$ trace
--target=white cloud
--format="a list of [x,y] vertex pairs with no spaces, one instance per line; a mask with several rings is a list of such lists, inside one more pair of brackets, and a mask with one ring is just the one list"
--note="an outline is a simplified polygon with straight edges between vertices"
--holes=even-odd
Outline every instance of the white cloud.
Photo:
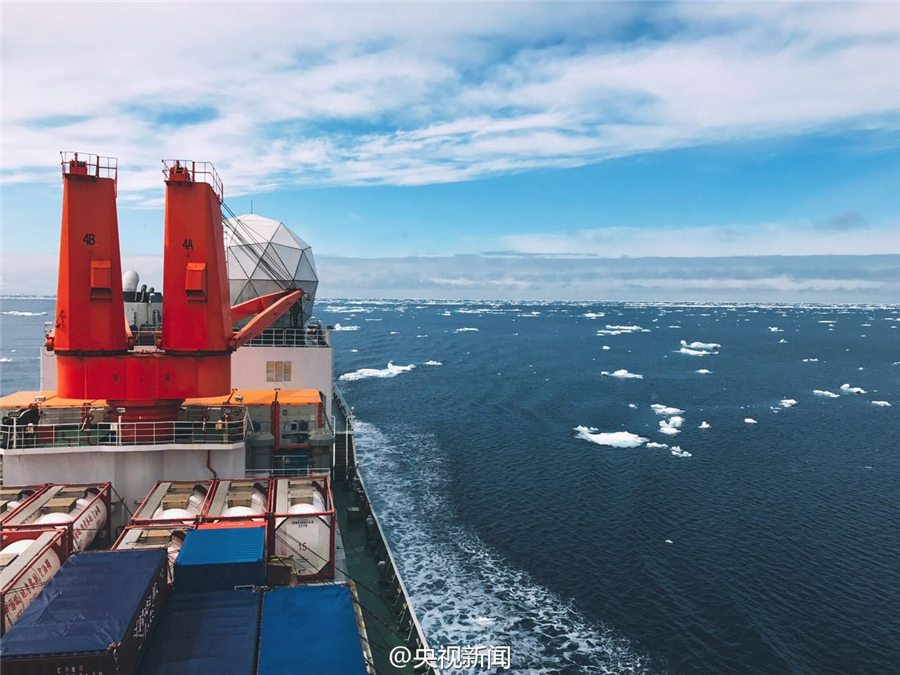
[[[456,181],[537,168],[577,166],[630,154],[714,142],[840,129],[895,129],[900,103],[900,71],[884,64],[895,63],[900,25],[891,4],[657,5],[587,3],[541,4],[225,4],[211,12],[204,4],[57,4],[51,13],[41,4],[6,4],[2,29],[4,71],[3,172],[6,183],[59,180],[52,159],[60,148],[76,148],[120,157],[122,198],[153,199],[159,188],[158,158],[176,156],[215,160],[230,195],[294,184],[417,184]],[[665,39],[621,41],[638,14],[658,27]],[[534,246],[522,238],[520,251]],[[80,37],[73,55],[72,35]]]

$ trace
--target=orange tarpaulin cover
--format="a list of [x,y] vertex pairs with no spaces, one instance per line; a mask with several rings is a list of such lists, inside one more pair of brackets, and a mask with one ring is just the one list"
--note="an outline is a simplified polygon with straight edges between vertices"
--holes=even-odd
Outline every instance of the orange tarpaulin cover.
[[[6,409],[17,408],[25,408],[32,404],[39,403],[43,407],[80,407],[85,404],[95,407],[102,407],[106,405],[106,401],[102,399],[93,399],[89,400],[71,399],[57,397],[56,391],[20,391],[0,398],[0,408]],[[46,400],[39,402],[35,399],[39,396],[43,396]]]

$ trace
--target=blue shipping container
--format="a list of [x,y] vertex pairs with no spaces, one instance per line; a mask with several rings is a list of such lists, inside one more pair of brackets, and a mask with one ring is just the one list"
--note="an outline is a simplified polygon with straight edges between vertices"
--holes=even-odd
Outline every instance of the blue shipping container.
[[176,593],[221,590],[232,590],[237,586],[263,586],[266,580],[265,527],[218,528],[189,530],[174,566],[174,588]]
[[260,636],[258,675],[281,675],[288,673],[317,675],[326,673],[330,675],[366,675],[366,669],[353,601],[349,587],[342,585],[323,585],[319,586],[274,589],[265,593]]
[[160,621],[148,646],[141,675],[193,675],[204,673],[251,675],[255,673],[261,599],[261,594],[247,590],[176,594],[172,597],[162,614]]
[[131,673],[138,663],[167,591],[167,554],[165,550],[125,550],[78,554],[69,558],[59,571],[0,641],[3,674],[51,672],[79,672]]

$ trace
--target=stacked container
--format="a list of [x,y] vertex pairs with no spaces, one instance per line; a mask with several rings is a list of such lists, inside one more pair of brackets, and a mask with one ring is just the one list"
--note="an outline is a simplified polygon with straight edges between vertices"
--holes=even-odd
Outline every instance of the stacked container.
[[146,642],[167,594],[165,550],[109,551],[79,554],[69,558],[56,575],[0,640],[0,655],[4,675],[48,675],[60,673],[102,673],[106,675],[124,675],[134,673],[145,649]]
[[0,486],[0,523],[2,523],[17,510],[46,489],[47,485],[25,485],[23,486]]
[[169,582],[172,583],[174,564],[179,554],[188,531],[195,528],[193,524],[172,524],[170,525],[142,526],[130,526],[124,529],[119,538],[113,546],[113,550],[133,550],[162,549],[167,551],[168,559]]
[[67,532],[69,552],[75,553],[87,550],[92,544],[109,545],[111,538],[111,485],[107,482],[82,484],[52,484],[47,486],[9,514],[2,525],[4,531],[55,528]]
[[0,616],[0,635],[4,634],[8,628],[14,624],[45,586],[58,572],[68,556],[68,539],[64,531],[55,529],[39,530],[23,530],[0,533],[0,601],[2,605]]
[[302,580],[334,578],[335,522],[335,511],[327,476],[311,476],[300,478],[286,478],[274,479],[273,500],[271,504],[270,549],[275,556],[283,560],[290,560],[295,575]]
[[158,481],[131,518],[131,525],[188,524],[196,524],[205,510],[213,485],[213,480],[199,480],[195,481]]
[[253,587],[266,585],[265,527],[261,526],[242,527],[213,525],[189,531],[174,566],[174,588],[177,593],[222,590],[232,590],[236,587]]

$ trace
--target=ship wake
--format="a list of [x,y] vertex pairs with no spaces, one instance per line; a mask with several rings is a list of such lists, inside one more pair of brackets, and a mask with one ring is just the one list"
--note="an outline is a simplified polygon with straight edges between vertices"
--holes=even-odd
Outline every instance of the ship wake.
[[602,625],[590,621],[571,603],[533,580],[527,572],[517,569],[460,522],[448,498],[451,488],[449,470],[433,436],[406,432],[390,436],[373,425],[357,421],[356,436],[364,479],[431,648],[454,645],[483,645],[510,646],[512,657],[512,672],[534,675],[568,674],[651,673],[647,660],[626,640]]

